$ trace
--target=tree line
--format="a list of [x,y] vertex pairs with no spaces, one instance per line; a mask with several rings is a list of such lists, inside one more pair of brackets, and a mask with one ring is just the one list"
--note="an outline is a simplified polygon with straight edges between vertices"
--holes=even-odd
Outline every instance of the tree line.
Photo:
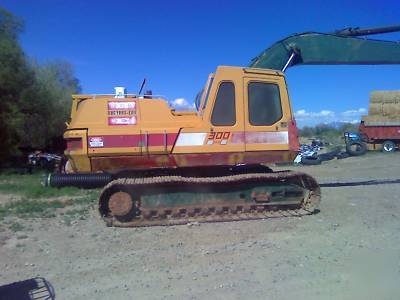
[[358,132],[358,124],[346,123],[338,124],[318,124],[314,126],[305,126],[299,129],[299,136],[307,138],[322,138],[328,140],[336,140],[339,138],[343,137],[344,132]]
[[0,164],[17,155],[22,148],[43,149],[50,146],[56,137],[62,135],[65,128],[65,121],[68,119],[71,101],[71,94],[79,93],[81,89],[79,81],[75,76],[72,65],[64,61],[55,61],[43,63],[39,63],[24,53],[18,38],[24,29],[24,22],[7,10],[0,8],[0,144]]

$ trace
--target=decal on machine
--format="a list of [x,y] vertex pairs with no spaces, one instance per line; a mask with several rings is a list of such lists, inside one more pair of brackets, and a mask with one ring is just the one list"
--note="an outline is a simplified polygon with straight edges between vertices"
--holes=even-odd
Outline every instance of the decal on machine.
[[209,145],[217,144],[226,145],[231,135],[231,132],[210,132],[208,135],[206,144]]
[[136,101],[108,101],[108,125],[115,125],[119,126],[128,125],[137,125],[136,108]]
[[136,108],[136,102],[134,101],[127,102],[117,101],[109,101],[108,104],[108,109],[111,110],[129,109],[135,110]]
[[93,148],[98,147],[104,147],[104,144],[103,137],[89,137],[89,146]]
[[111,125],[135,125],[136,123],[136,117],[109,117],[109,121],[108,124]]

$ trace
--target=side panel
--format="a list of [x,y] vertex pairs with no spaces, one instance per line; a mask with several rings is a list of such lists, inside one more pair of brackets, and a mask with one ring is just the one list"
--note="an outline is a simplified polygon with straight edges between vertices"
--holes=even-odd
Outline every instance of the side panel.
[[102,109],[99,117],[102,121],[101,126],[95,127],[89,127],[88,138],[88,153],[90,157],[103,156],[157,154],[163,154],[170,153],[175,142],[179,129],[179,121],[193,117],[191,116],[173,116],[168,108],[163,102],[144,99],[126,99],[122,100],[110,99],[105,100],[96,100]]
[[400,140],[400,126],[365,126],[362,122],[359,127],[360,132],[361,132],[367,135],[369,140],[371,141],[378,140]]
[[89,127],[87,145],[88,143],[88,153],[90,157],[98,156],[117,155],[125,154],[136,155],[140,154],[141,149],[140,145],[141,137],[139,128],[140,120],[138,104],[136,99],[99,99],[93,100],[91,104],[96,101],[96,108],[101,111],[99,112],[98,117],[101,121],[101,126],[95,127]]
[[81,130],[69,130],[64,133],[64,138],[67,143],[67,148],[65,151],[65,155],[68,157],[74,171],[77,172],[91,172],[91,165],[90,160],[88,157],[87,136],[87,132],[86,128]]

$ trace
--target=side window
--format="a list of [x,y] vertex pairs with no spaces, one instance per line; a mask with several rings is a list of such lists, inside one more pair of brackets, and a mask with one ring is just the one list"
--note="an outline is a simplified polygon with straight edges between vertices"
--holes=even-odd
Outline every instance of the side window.
[[216,126],[233,126],[236,122],[235,96],[235,85],[231,82],[222,82],[219,87],[216,98],[211,118],[211,123]]
[[250,82],[248,85],[248,97],[249,117],[249,121],[251,125],[260,126],[267,126],[272,125],[278,121],[282,118],[282,112],[279,88],[276,84],[260,82]]

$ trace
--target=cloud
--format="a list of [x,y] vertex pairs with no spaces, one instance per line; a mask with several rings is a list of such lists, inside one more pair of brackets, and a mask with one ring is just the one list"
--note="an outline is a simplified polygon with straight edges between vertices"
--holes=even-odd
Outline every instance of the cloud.
[[365,108],[361,108],[357,110],[349,110],[342,113],[343,116],[357,116],[365,114],[367,114],[367,110]]
[[179,111],[191,111],[195,110],[195,106],[194,103],[191,103],[186,100],[187,99],[181,98],[179,98],[172,101],[170,101],[170,106],[176,110]]
[[322,110],[318,112],[310,112],[303,109],[296,111],[294,115],[300,126],[310,125],[310,126],[322,123],[344,122],[356,124],[360,122],[361,116],[367,114],[367,110],[364,108],[360,108],[358,109],[354,109],[341,112],[336,112],[329,110]]
[[295,112],[295,117],[299,119],[318,118],[328,118],[333,117],[335,116],[335,112],[328,110],[323,110],[319,112],[307,112],[307,111],[303,109],[301,110],[297,110],[299,111]]

